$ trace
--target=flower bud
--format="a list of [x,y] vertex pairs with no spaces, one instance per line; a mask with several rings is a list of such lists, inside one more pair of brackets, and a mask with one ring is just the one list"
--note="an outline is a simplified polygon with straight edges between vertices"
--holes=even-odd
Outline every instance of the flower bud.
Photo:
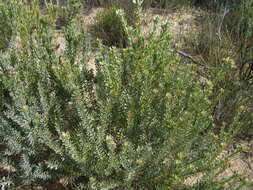
[[29,110],[29,107],[26,105],[23,106],[23,111],[26,112],[30,111]]
[[171,93],[166,93],[167,100],[168,98],[170,100],[173,96],[172,97]]
[[139,165],[144,165],[145,163],[146,162],[142,159],[138,159],[137,162]]

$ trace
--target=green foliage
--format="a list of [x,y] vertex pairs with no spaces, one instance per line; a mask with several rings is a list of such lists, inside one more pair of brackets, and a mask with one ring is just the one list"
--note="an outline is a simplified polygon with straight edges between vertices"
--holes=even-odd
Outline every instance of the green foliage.
[[[214,116],[219,98],[223,94],[219,90],[227,76],[227,71],[232,71],[231,60],[224,60],[224,64],[211,75],[212,81],[201,80],[197,72],[197,67],[181,60],[175,53],[169,53],[168,49],[171,45],[171,35],[167,24],[163,24],[159,33],[157,25],[158,21],[154,21],[153,29],[145,39],[141,34],[141,29],[138,23],[134,29],[127,26],[121,11],[112,9],[116,16],[119,16],[123,29],[127,35],[127,48],[117,49],[113,47],[100,47],[96,55],[96,70],[89,69],[87,61],[88,46],[87,46],[88,36],[80,20],[74,18],[72,22],[66,26],[63,32],[66,45],[63,53],[58,53],[54,30],[55,10],[53,5],[47,5],[47,15],[43,15],[36,0],[30,6],[19,1],[10,2],[14,8],[20,7],[21,11],[13,12],[17,21],[13,27],[19,36],[20,42],[19,47],[11,47],[7,53],[0,55],[0,66],[1,81],[0,94],[6,94],[1,102],[0,123],[0,136],[1,150],[0,163],[4,170],[0,184],[3,189],[8,186],[16,187],[21,184],[27,184],[32,188],[38,184],[42,185],[50,179],[54,181],[60,180],[70,187],[76,189],[124,189],[128,190],[149,189],[177,189],[181,190],[192,189],[218,190],[223,189],[231,182],[236,182],[236,176],[221,178],[220,176],[226,168],[226,161],[237,152],[221,157],[221,153],[232,142],[234,134],[240,129],[246,111],[244,107],[234,111],[229,130],[224,126],[220,127],[221,131],[217,134]],[[199,176],[199,182],[192,184],[187,183],[188,178]]]
[[[231,9],[232,9],[231,13],[228,17],[225,24],[229,31],[236,47],[237,47],[236,52],[237,52],[236,61],[240,67],[240,79],[243,80],[248,81],[252,81],[253,77],[253,73],[251,72],[253,68],[252,66],[253,50],[253,44],[252,37],[253,35],[252,30],[253,24],[252,26],[253,20],[253,1],[251,0],[246,0],[240,1],[240,4],[238,1],[234,0],[232,6],[231,4]],[[236,6],[239,4],[241,6]]]
[[56,25],[56,28],[59,29],[62,27],[64,27],[70,25],[70,22],[75,18],[82,8],[82,3],[78,0],[67,0],[66,2],[66,6],[62,6],[58,7],[57,6],[58,10]]
[[122,10],[115,7],[111,7],[98,14],[96,18],[96,25],[94,29],[95,33],[96,36],[102,40],[103,44],[108,45],[106,46],[126,47],[128,44],[128,38],[126,30],[124,26],[126,21],[125,22],[124,14]]
[[[48,67],[52,66],[55,45],[52,41],[54,38],[52,30],[53,28],[50,15],[45,16],[41,14],[36,0],[32,5],[32,11],[30,5],[20,2],[12,2],[12,8],[8,11],[12,11],[16,19],[15,31],[19,34],[20,42],[18,48],[14,47],[9,50],[8,54],[1,56],[1,90],[0,95],[4,94],[1,104],[0,128],[1,132],[1,167],[8,169],[1,182],[1,187],[11,185],[15,187],[21,185],[29,185],[31,186],[41,184],[51,178],[56,181],[60,176],[64,174],[63,169],[55,174],[54,168],[46,165],[46,161],[49,161],[55,155],[49,147],[53,146],[60,148],[54,126],[55,114],[52,114],[57,106],[53,108],[51,104],[47,104],[47,100],[53,100],[50,94],[55,90],[52,89],[63,91],[57,82],[52,83],[56,79],[53,72]],[[58,159],[63,159],[67,167],[69,165],[67,156],[60,157],[60,154]],[[70,58],[75,49],[71,49],[67,53]],[[52,140],[56,141],[48,147],[45,142],[51,143]],[[65,37],[69,40],[69,43],[73,43],[72,38]],[[15,8],[22,9],[18,12],[14,12]],[[58,105],[63,104],[58,96],[60,102],[57,101]],[[62,96],[66,98],[66,94],[62,93]]]
[[0,37],[0,50],[2,50],[8,47],[8,45],[11,39],[12,33],[11,27],[8,25],[10,24],[7,19],[8,18],[7,15],[8,13],[4,8],[1,2],[0,4],[0,34],[1,34]]
[[[243,127],[241,131],[245,136],[252,134],[252,115],[250,112],[252,105],[252,84],[253,75],[252,70],[252,45],[250,40],[252,32],[251,24],[252,20],[252,6],[250,6],[250,1],[242,1],[241,4],[236,1],[231,1],[226,6],[226,8],[223,6],[218,7],[212,14],[206,13],[202,14],[202,24],[197,33],[195,33],[191,38],[191,53],[200,55],[209,66],[205,71],[211,81],[215,80],[216,88],[215,86],[216,91],[221,91],[223,92],[219,99],[219,103],[217,103],[217,110],[215,113],[215,120],[218,125],[222,125],[223,122],[228,126],[234,116],[234,111],[238,109],[240,106],[245,107],[244,113],[246,117],[241,122],[243,123]],[[218,82],[216,80],[217,73],[222,72],[223,79]],[[228,14],[224,14],[225,9],[229,10]],[[226,65],[230,65],[230,70]]]

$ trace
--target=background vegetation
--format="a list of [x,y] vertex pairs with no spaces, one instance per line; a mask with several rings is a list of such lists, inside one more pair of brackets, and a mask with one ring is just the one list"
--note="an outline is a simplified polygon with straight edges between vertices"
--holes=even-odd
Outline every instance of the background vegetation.
[[[229,160],[242,150],[241,147],[229,148],[238,138],[250,137],[249,132],[252,127],[252,64],[251,60],[252,0],[223,2],[209,1],[146,1],[130,1],[125,4],[115,1],[97,1],[92,3],[87,0],[86,5],[109,6],[96,17],[95,35],[101,40],[96,47],[90,47],[90,35],[81,19],[84,2],[76,0],[65,1],[60,5],[55,2],[31,1],[5,1],[1,3],[0,14],[3,19],[0,23],[1,38],[0,75],[0,185],[1,189],[36,189],[41,188],[48,189],[60,184],[62,189],[134,189],[210,190],[233,189],[240,189],[252,182],[237,173],[228,176],[224,174],[229,165]],[[188,53],[201,55],[202,60],[189,59],[174,45],[168,22],[162,23],[155,18],[152,23],[152,30],[143,36],[141,12],[142,6],[146,7],[175,8],[183,6],[197,6],[211,11],[202,16],[202,25],[198,33],[189,34],[187,42]],[[55,37],[60,32],[63,36],[65,45],[63,51],[59,51],[60,45]],[[92,69],[88,60],[91,53],[96,57]],[[127,16],[127,11],[131,11],[131,17]],[[229,149],[229,153],[223,154]]]
[[12,33],[11,29],[10,24],[7,19],[8,19],[6,15],[7,14],[8,14],[2,5],[0,5],[0,19],[1,17],[0,26],[0,34],[1,32],[0,41],[0,50],[2,50],[8,47],[8,44],[10,40]]

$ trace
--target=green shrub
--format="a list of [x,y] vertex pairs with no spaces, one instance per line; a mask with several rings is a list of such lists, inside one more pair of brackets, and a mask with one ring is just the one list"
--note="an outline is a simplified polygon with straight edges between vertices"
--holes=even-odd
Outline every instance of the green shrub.
[[[248,43],[252,32],[251,24],[252,20],[251,11],[252,7],[249,5],[250,1],[242,1],[241,4],[236,1],[232,1],[227,4],[227,8],[230,10],[223,19],[224,11],[224,6],[220,6],[213,13],[205,13],[202,16],[201,25],[198,30],[190,38],[190,53],[201,56],[210,67],[205,70],[205,74],[212,80],[215,80],[217,74],[223,67],[224,76],[223,81],[215,82],[216,86],[216,90],[220,90],[224,91],[223,95],[219,97],[219,101],[215,115],[215,120],[218,125],[225,123],[229,123],[234,116],[234,110],[237,110],[241,106],[246,107],[245,115],[245,119],[240,122],[244,123],[241,131],[241,135],[247,136],[252,133],[250,127],[252,124],[252,116],[249,111],[252,105],[253,96],[249,95],[253,90],[252,85],[253,73],[251,72],[252,48],[252,44]],[[234,69],[224,70],[227,66],[224,66],[224,60],[229,60],[230,63]]]
[[125,20],[123,11],[115,7],[111,7],[98,14],[96,18],[96,24],[94,29],[95,33],[95,37],[96,36],[102,40],[103,44],[108,45],[106,46],[126,47],[128,44],[128,37],[124,25]]
[[75,18],[82,8],[82,3],[80,1],[76,0],[70,0],[66,1],[66,6],[61,6],[57,7],[58,11],[56,23],[56,29],[61,29],[59,28],[65,27],[69,25],[70,25],[71,21]]
[[0,3],[0,33],[1,34],[0,37],[0,50],[2,50],[8,47],[8,45],[11,39],[12,33],[12,31],[7,19],[8,18],[6,14],[7,14],[6,10],[5,10],[3,5]]
[[[109,48],[102,48],[98,50],[96,58],[96,73],[87,67],[87,54],[85,45],[87,34],[78,20],[65,28],[64,33],[66,47],[63,54],[56,54],[53,27],[42,19],[44,15],[38,10],[38,6],[33,6],[32,10],[21,2],[13,1],[14,5],[22,10],[14,15],[18,18],[17,29],[21,40],[19,49],[11,48],[7,55],[0,55],[1,65],[1,82],[0,95],[6,88],[11,98],[3,100],[4,109],[0,114],[0,133],[1,153],[0,162],[3,167],[2,178],[0,184],[3,189],[7,186],[17,187],[21,184],[28,185],[33,189],[38,184],[42,185],[50,179],[54,181],[60,180],[75,189],[120,189],[124,190],[153,189],[177,189],[181,190],[192,189],[218,190],[223,189],[231,182],[235,182],[236,176],[221,179],[220,175],[227,167],[226,161],[235,153],[220,157],[225,148],[232,142],[233,136],[241,126],[240,122],[244,117],[244,109],[236,110],[233,118],[230,123],[231,127],[228,131],[223,128],[219,134],[215,134],[215,123],[213,119],[213,112],[216,106],[216,99],[209,99],[214,95],[220,96],[220,92],[216,92],[215,86],[223,82],[226,72],[230,67],[230,60],[225,60],[224,66],[213,76],[213,83],[200,80],[195,66],[183,61],[174,53],[168,53],[171,39],[168,24],[163,24],[160,33],[154,21],[154,26],[147,39],[142,36],[140,28],[131,29],[124,24],[125,29],[129,36],[128,47],[123,49]],[[188,178],[200,176],[199,182],[192,184],[187,183]]]

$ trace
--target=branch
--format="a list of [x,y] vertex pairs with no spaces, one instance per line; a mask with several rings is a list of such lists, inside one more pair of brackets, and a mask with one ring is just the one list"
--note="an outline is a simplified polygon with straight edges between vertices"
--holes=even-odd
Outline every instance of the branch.
[[221,40],[221,30],[225,17],[229,12],[229,8],[228,10],[227,6],[225,6],[224,11],[221,22],[218,29],[218,33],[217,34],[220,40]]
[[174,49],[169,49],[170,52],[175,52],[179,55],[188,59],[189,59],[196,64],[202,66],[207,67],[207,64],[205,62],[201,62],[199,61],[189,54],[186,53],[182,51],[172,50]]

